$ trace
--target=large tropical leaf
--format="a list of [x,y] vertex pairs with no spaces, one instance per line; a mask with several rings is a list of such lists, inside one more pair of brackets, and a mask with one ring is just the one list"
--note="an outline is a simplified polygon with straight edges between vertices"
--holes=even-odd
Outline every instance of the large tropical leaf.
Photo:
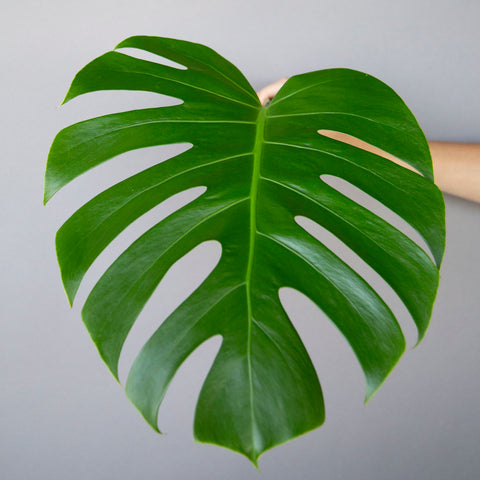
[[[59,132],[51,147],[46,174],[45,202],[59,189],[84,172],[121,153],[142,147],[190,142],[191,149],[114,185],[85,204],[58,230],[56,245],[63,282],[71,303],[88,268],[113,239],[134,220],[170,196],[195,186],[207,186],[205,193],[154,226],[134,242],[107,270],[90,294],[82,310],[82,318],[105,363],[116,378],[121,349],[139,313],[169,268],[198,244],[213,239],[222,244],[221,259],[210,275],[158,328],[135,359],[126,383],[127,395],[148,422],[157,431],[157,410],[176,371],[191,352],[212,336],[221,335],[223,342],[199,395],[194,424],[195,439],[224,446],[247,455],[253,462],[267,449],[321,425],[325,418],[321,387],[306,350],[280,303],[279,288],[291,286],[311,298],[339,329],[355,353],[366,377],[366,401],[372,397],[403,353],[406,343],[393,313],[373,288],[346,263],[300,226],[295,217],[307,217],[327,229],[365,261],[393,288],[410,312],[422,338],[427,328],[438,283],[438,270],[444,250],[444,200],[434,183],[428,145],[412,113],[389,87],[367,74],[345,69],[320,70],[290,78],[268,107],[262,107],[252,87],[234,66],[206,46],[173,39],[136,36],[117,46],[142,49],[186,66],[184,70],[110,51],[93,61],[76,75],[65,101],[88,92],[112,89],[150,91],[184,100],[180,105],[112,114],[77,123]],[[420,246],[383,219],[328,185],[319,176],[327,174],[342,178],[383,203],[417,230],[431,250],[435,263]],[[369,152],[319,134],[324,129],[346,133],[375,146],[408,163],[416,172]]]

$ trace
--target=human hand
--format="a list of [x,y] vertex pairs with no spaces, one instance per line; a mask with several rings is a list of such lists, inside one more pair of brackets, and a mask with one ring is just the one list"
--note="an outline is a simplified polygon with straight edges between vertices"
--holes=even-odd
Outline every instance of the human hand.
[[262,105],[265,106],[266,103],[274,97],[279,90],[288,79],[288,77],[285,77],[261,89],[257,94],[259,98]]

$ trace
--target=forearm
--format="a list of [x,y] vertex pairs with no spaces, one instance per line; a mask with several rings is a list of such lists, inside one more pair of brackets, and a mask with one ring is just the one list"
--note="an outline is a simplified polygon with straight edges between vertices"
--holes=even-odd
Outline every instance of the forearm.
[[433,141],[429,143],[433,163],[435,182],[442,191],[476,202],[480,202],[480,144],[440,142]]
[[[435,182],[443,192],[457,196],[462,198],[480,203],[480,144],[466,143],[440,142],[433,141],[428,143],[431,151]],[[410,166],[391,155],[356,138],[342,133],[329,131],[320,131],[319,133],[329,137],[352,145],[385,157],[408,168],[412,168]]]

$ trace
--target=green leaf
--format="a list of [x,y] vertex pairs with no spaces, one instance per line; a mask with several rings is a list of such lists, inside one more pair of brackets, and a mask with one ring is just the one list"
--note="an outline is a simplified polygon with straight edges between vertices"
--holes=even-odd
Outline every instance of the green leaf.
[[[58,230],[56,245],[62,278],[70,303],[90,265],[115,237],[133,221],[170,196],[196,186],[207,187],[204,193],[148,230],[116,259],[92,290],[82,310],[82,318],[105,363],[116,378],[119,357],[127,335],[143,307],[170,267],[198,244],[213,239],[222,244],[221,260],[208,277],[158,328],[135,359],[126,384],[127,395],[147,421],[157,431],[157,412],[172,378],[184,360],[207,339],[220,334],[222,344],[199,395],[194,426],[196,440],[221,445],[244,454],[255,463],[262,452],[323,424],[324,406],[320,385],[308,354],[280,302],[279,289],[287,286],[301,291],[320,307],[348,341],[365,373],[367,401],[372,397],[403,353],[406,343],[393,313],[376,292],[358,273],[297,223],[296,217],[307,217],[327,229],[365,261],[393,288],[410,312],[421,339],[427,329],[437,288],[445,238],[443,197],[434,183],[428,144],[412,113],[389,87],[367,74],[345,69],[320,70],[290,78],[267,108],[261,106],[253,88],[234,66],[206,46],[173,39],[136,36],[117,46],[141,49],[182,64],[186,69],[174,68],[112,51],[94,60],[77,74],[64,101],[89,92],[109,89],[151,91],[183,100],[180,105],[131,111],[94,118],[65,128],[56,137],[49,153],[45,184],[45,202],[61,187],[88,170],[126,151],[155,145],[191,143],[189,150],[114,185],[85,204]],[[409,223],[424,239],[435,261],[411,239],[383,219],[330,186],[319,177],[327,174],[346,180],[378,200]],[[324,129],[346,133],[371,144],[412,165],[414,172],[382,157],[317,133]]]

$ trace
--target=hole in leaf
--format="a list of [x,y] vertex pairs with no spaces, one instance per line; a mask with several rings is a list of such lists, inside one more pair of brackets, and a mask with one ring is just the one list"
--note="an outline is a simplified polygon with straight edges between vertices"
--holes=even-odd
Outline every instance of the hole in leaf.
[[294,325],[312,361],[321,384],[328,416],[330,406],[338,409],[338,402],[348,408],[360,408],[357,406],[363,404],[365,393],[365,386],[364,375],[357,359],[348,342],[337,327],[321,309],[308,297],[299,291],[289,287],[284,287],[279,289],[279,296],[282,306]]
[[121,381],[125,382],[131,365],[143,346],[164,320],[194,292],[213,270],[220,260],[222,250],[220,242],[211,240],[198,245],[172,265],[159,284],[145,306],[128,335],[120,356],[119,365],[119,377]]
[[132,57],[164,65],[181,70],[187,70],[187,67],[181,64],[177,63],[162,56],[140,49],[134,48],[126,47],[117,49],[118,52],[128,55]]
[[422,236],[407,222],[401,217],[379,201],[349,182],[339,177],[327,174],[319,176],[323,181],[333,188],[386,221],[413,241],[434,261],[429,248]]
[[195,412],[199,394],[204,382],[219,351],[223,340],[220,335],[215,335],[204,342],[189,355],[176,372],[167,390],[163,401],[160,407],[158,417],[158,426],[161,431],[165,433],[190,440],[192,435],[192,426],[194,422]]
[[381,156],[394,162],[419,174],[421,174],[416,169],[404,161],[381,149],[356,137],[341,132],[323,129],[318,131],[319,134],[338,141],[348,144],[375,154]]
[[335,254],[357,273],[373,288],[389,307],[392,311],[400,326],[408,344],[414,346],[417,340],[417,331],[414,323],[406,307],[393,289],[383,278],[349,247],[329,231],[309,218],[301,216],[295,216],[295,222]]

